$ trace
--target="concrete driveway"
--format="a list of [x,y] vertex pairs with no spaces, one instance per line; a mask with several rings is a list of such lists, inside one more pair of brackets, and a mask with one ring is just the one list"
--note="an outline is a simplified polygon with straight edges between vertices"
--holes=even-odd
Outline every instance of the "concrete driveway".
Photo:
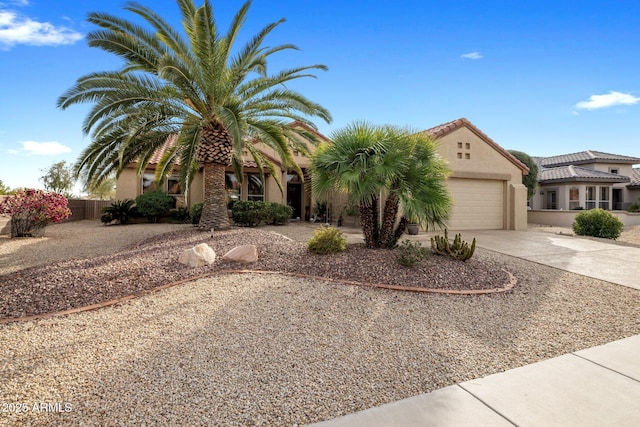
[[469,241],[476,237],[478,246],[487,249],[594,278],[633,288],[640,289],[640,248],[608,242],[601,239],[593,239],[575,236],[567,236],[542,232],[498,230],[483,230],[481,231],[466,231],[462,232],[463,239]]

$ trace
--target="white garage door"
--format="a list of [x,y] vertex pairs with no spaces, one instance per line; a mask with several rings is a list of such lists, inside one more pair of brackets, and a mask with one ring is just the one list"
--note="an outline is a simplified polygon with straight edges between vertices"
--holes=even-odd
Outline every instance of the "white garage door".
[[449,178],[448,183],[449,192],[453,199],[452,213],[449,219],[449,227],[452,230],[504,229],[504,181],[454,178]]

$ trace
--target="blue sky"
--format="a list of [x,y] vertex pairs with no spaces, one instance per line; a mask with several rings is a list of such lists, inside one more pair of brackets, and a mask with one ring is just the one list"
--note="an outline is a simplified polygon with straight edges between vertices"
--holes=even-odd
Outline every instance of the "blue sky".
[[[421,130],[465,116],[504,148],[520,150],[541,157],[590,149],[640,157],[640,1],[429,1],[254,0],[243,33],[247,38],[269,23],[284,17],[288,20],[272,33],[266,44],[294,43],[302,50],[275,56],[270,64],[272,73],[282,68],[319,63],[327,65],[330,71],[318,73],[318,79],[299,81],[295,87],[330,110],[335,120],[330,124],[316,123],[324,135],[355,120],[402,125]],[[39,180],[43,170],[59,160],[74,163],[90,139],[82,134],[81,124],[90,106],[81,104],[60,112],[55,100],[83,74],[118,68],[119,60],[86,44],[84,36],[94,28],[85,21],[89,11],[103,11],[132,18],[123,8],[125,1],[0,0],[0,181],[11,187],[43,187]],[[217,20],[223,29],[242,2],[238,0],[213,0]],[[180,24],[175,0],[140,0],[171,21]]]

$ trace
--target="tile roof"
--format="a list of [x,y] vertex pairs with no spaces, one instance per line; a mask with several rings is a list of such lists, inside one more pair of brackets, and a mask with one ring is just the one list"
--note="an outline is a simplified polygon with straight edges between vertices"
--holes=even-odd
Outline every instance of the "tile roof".
[[626,176],[580,167],[581,166],[567,165],[569,166],[564,166],[549,168],[543,168],[539,171],[538,180],[541,184],[544,184],[554,182],[575,182],[579,181],[596,182],[605,182],[616,183],[629,182],[630,178]]
[[633,157],[614,154],[591,150],[588,150],[580,152],[567,154],[548,157],[539,158],[539,164],[544,167],[563,166],[571,164],[585,164],[598,162],[628,164],[640,164],[640,158]]
[[431,136],[436,139],[444,136],[462,127],[466,127],[486,142],[493,148],[519,168],[520,168],[525,176],[529,171],[528,167],[494,141],[474,125],[467,118],[460,118],[450,122],[439,125],[423,131],[423,133]]
[[640,168],[633,168],[631,178],[630,176],[631,181],[627,186],[627,187],[631,188],[640,188]]

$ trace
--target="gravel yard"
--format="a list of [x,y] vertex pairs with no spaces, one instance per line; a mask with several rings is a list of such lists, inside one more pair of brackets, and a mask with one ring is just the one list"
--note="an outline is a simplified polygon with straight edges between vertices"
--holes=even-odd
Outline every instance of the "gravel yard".
[[[281,275],[230,274],[205,278],[103,309],[45,320],[0,324],[0,378],[0,425],[284,425],[302,424],[323,420],[468,380],[640,333],[638,291],[487,251],[479,251],[478,259],[490,265],[503,266],[516,275],[519,282],[511,292],[480,296],[459,296],[401,292],[350,286]],[[14,242],[0,240],[0,280],[34,271],[49,274],[43,265],[51,253],[58,269],[89,263],[99,269],[100,262],[81,259],[103,255],[106,265],[114,260],[114,252],[129,251],[127,262],[142,261],[131,255],[137,250],[145,257],[159,251],[163,237],[153,237],[138,247],[135,243],[165,229],[145,227],[176,227],[180,233],[170,235],[179,247],[179,234],[190,235],[189,226],[157,225],[103,227],[87,221],[83,224],[63,224],[47,229],[48,238],[7,250]],[[255,238],[270,237],[261,251],[289,242],[270,231],[274,230],[304,242],[312,228],[299,226],[246,230]],[[67,236],[85,226],[92,231],[74,237],[75,252],[62,256],[65,239],[55,240],[58,231]],[[33,405],[42,401],[63,413],[33,412]],[[359,264],[376,264],[355,251]],[[106,241],[116,235],[117,249]],[[17,408],[28,408],[27,413],[15,414]],[[19,271],[21,262],[32,270]],[[112,234],[97,234],[108,228]]]

